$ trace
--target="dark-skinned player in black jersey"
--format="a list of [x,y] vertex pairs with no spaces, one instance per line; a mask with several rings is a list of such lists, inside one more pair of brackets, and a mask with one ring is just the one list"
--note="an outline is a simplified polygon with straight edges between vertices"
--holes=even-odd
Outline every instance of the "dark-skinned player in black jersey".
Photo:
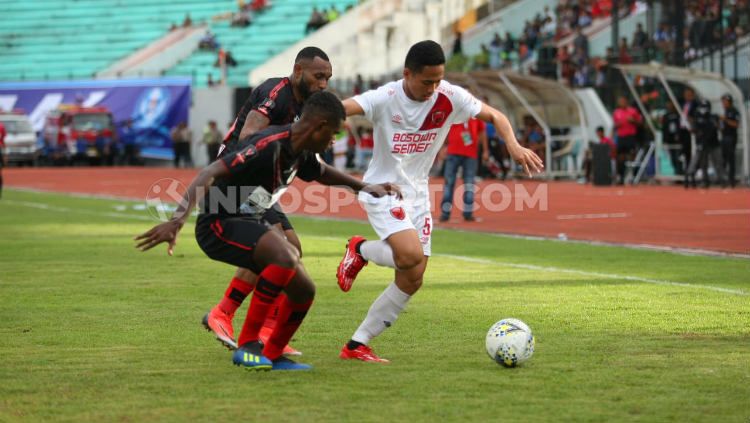
[[[305,370],[312,367],[294,361],[282,355],[283,349],[299,327],[311,306],[315,293],[315,285],[306,272],[297,249],[281,231],[263,218],[266,211],[271,208],[295,177],[324,184],[348,187],[355,192],[366,192],[375,197],[390,195],[402,197],[397,185],[386,183],[368,185],[320,161],[316,155],[330,147],[346,116],[340,100],[331,92],[320,92],[312,95],[306,102],[300,119],[294,124],[270,127],[234,144],[217,160],[203,169],[191,183],[172,218],[136,237],[136,247],[144,251],[168,242],[168,254],[172,254],[179,232],[196,204],[200,200],[200,213],[197,219],[195,233],[199,246],[209,258],[254,271],[258,277],[245,322],[239,338],[239,347],[233,352],[233,363],[251,370]],[[281,305],[276,325],[267,342],[260,342],[259,333],[268,312],[281,292],[287,294]],[[250,203],[250,211],[240,211],[241,205]]]
[[[272,125],[281,125],[293,123],[299,116],[304,103],[313,93],[325,90],[332,75],[332,69],[328,56],[318,47],[305,47],[297,53],[291,77],[269,78],[254,89],[238,114],[236,119],[226,136],[220,154],[226,148],[232,148],[235,143]],[[249,269],[240,267],[236,271],[222,298],[203,318],[203,326],[214,333],[219,342],[231,349],[237,348],[232,322],[235,312],[254,288],[257,275]],[[264,219],[282,229],[286,238],[298,251],[302,255],[301,243],[290,222],[277,204],[266,212]],[[268,338],[274,327],[283,298],[283,293],[277,300],[277,304],[272,307],[262,328],[260,337],[264,340]],[[300,352],[287,345],[284,349],[285,355],[300,355]]]

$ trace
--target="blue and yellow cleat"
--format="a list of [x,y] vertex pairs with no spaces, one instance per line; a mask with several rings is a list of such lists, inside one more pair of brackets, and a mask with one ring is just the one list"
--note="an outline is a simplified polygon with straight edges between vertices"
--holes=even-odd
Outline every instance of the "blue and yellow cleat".
[[247,370],[272,370],[273,364],[269,359],[262,355],[263,345],[262,343],[256,341],[247,343],[234,351],[232,360],[235,365],[244,367]]
[[282,356],[272,362],[272,370],[311,370],[313,367],[307,364],[298,363],[286,357]]

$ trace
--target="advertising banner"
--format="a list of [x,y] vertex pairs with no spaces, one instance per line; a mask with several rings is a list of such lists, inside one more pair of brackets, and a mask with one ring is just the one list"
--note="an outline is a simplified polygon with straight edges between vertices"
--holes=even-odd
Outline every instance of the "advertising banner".
[[0,83],[0,109],[6,111],[21,109],[28,115],[36,132],[42,131],[47,113],[65,104],[78,105],[84,107],[106,107],[113,115],[117,131],[120,132],[125,122],[131,119],[136,135],[136,142],[140,145],[141,156],[150,158],[171,159],[173,155],[170,130],[181,122],[187,122],[191,101],[191,78],[158,78],[156,79],[130,79],[75,81],[56,81]]

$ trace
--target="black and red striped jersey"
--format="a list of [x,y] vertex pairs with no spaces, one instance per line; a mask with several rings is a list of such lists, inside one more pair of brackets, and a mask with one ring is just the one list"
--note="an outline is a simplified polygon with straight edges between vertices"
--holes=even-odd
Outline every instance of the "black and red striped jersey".
[[241,131],[250,112],[255,110],[267,117],[270,121],[269,125],[283,125],[292,123],[299,118],[302,108],[302,103],[298,103],[294,96],[291,82],[287,76],[282,78],[272,78],[268,79],[254,89],[240,110],[232,126],[225,136],[224,143],[230,143],[238,140]]
[[256,133],[246,139],[231,143],[219,159],[228,169],[229,175],[216,179],[204,198],[200,213],[225,214],[261,215],[276,203],[286,189],[296,176],[308,182],[316,179],[322,174],[322,166],[315,153],[307,151],[295,154],[291,144],[291,124],[280,126],[272,126]]

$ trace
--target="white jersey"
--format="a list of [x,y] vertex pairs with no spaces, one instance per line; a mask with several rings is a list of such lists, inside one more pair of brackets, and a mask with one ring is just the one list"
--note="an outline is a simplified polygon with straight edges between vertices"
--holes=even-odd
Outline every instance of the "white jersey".
[[427,192],[429,171],[437,154],[446,138],[451,126],[456,123],[462,123],[480,113],[482,103],[461,87],[442,81],[431,98],[423,102],[415,101],[408,98],[403,88],[404,79],[384,84],[378,89],[368,91],[353,98],[364,110],[365,117],[374,124],[374,144],[372,160],[364,176],[364,181],[369,184],[392,182],[415,193]]

